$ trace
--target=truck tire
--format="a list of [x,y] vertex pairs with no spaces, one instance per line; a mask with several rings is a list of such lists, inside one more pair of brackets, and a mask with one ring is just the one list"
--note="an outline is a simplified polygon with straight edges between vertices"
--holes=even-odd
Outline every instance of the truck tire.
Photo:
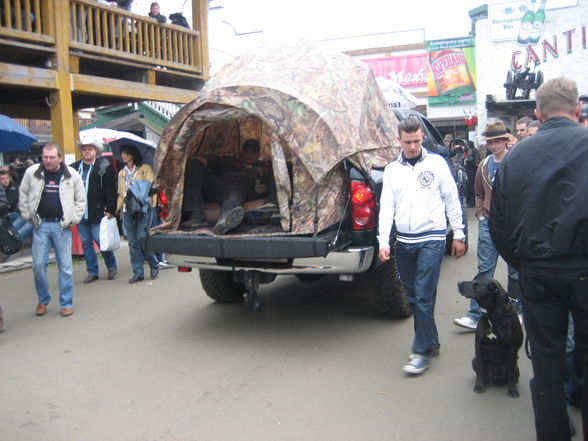
[[400,318],[405,318],[412,315],[412,308],[403,291],[401,282],[397,275],[396,266],[394,260],[390,260],[381,264],[371,271],[371,289],[376,309],[381,314],[389,317]]
[[229,271],[206,270],[200,269],[199,271],[201,283],[207,295],[212,299],[221,303],[234,303],[243,301],[243,295],[245,291],[245,287],[243,283],[238,283],[233,280],[233,273]]
[[319,274],[295,274],[299,281],[306,283],[312,283],[316,281],[317,281],[323,277],[323,275]]

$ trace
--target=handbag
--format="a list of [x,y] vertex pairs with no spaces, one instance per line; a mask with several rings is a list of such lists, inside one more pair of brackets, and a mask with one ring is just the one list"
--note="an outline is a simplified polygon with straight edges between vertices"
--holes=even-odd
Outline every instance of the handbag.
[[125,199],[125,210],[126,214],[131,215],[139,215],[141,212],[142,206],[136,197],[131,191],[127,191]]
[[100,247],[100,251],[112,251],[117,250],[120,246],[120,236],[117,223],[116,218],[113,217],[109,219],[105,216],[101,219],[99,234]]
[[21,250],[23,243],[21,238],[17,230],[13,226],[8,216],[3,216],[0,225],[0,252],[5,255],[11,255]]

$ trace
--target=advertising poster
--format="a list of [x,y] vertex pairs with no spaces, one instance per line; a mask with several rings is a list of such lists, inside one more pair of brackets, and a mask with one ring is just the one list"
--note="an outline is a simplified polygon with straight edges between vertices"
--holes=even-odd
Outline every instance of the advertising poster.
[[368,63],[375,77],[393,81],[405,88],[414,88],[425,87],[427,83],[427,54],[423,53],[403,56],[392,56],[368,59],[361,60]]
[[493,41],[516,40],[518,45],[525,46],[531,44],[537,44],[541,42],[543,29],[544,29],[550,10],[573,7],[578,7],[578,0],[519,0],[489,5],[490,38]]
[[473,37],[456,39],[427,41],[428,65],[427,85],[428,89],[429,105],[433,106],[448,105],[457,105],[475,103],[476,99],[475,46]]

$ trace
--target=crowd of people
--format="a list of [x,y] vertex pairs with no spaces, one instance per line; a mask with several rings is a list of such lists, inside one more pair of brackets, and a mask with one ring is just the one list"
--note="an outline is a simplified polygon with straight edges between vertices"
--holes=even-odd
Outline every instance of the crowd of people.
[[[588,136],[588,104],[580,102],[576,82],[562,76],[546,82],[536,92],[536,120],[525,116],[516,122],[516,141],[501,120],[489,121],[482,135],[488,151],[486,157],[478,163],[474,181],[476,218],[479,226],[477,254],[478,268],[476,277],[493,277],[498,255],[502,256],[508,265],[508,294],[525,326],[530,345],[534,377],[530,382],[537,440],[542,441],[569,441],[574,430],[568,417],[566,403],[581,407],[585,438],[588,431],[588,385],[583,380],[588,364],[588,206],[585,202],[588,186],[585,167]],[[380,207],[379,237],[381,261],[389,260],[394,249],[398,273],[406,295],[413,308],[415,335],[411,354],[403,369],[407,374],[418,375],[429,369],[432,357],[439,355],[440,347],[434,316],[435,302],[447,218],[454,235],[452,254],[457,258],[463,255],[463,227],[456,185],[443,161],[422,147],[423,135],[418,119],[409,117],[398,125],[401,156],[385,168]],[[482,310],[473,300],[466,316],[454,319],[454,324],[469,330],[476,330]],[[445,143],[449,151],[455,144],[448,136]],[[467,153],[465,149],[448,153],[455,155]],[[389,234],[395,224],[395,240]]]
[[[150,6],[150,10],[147,15],[151,18],[155,19],[158,23],[163,24],[167,23],[168,16],[161,14],[159,2],[153,2]],[[114,1],[106,0],[95,0],[99,3],[110,6],[117,7],[130,11],[134,0],[118,0]],[[173,13],[169,15],[170,23],[176,25],[188,28],[190,27],[186,19],[182,13]]]
[[[478,233],[476,277],[493,277],[499,255],[505,259],[508,270],[508,294],[524,324],[530,344],[534,377],[530,382],[538,440],[570,440],[571,432],[565,401],[581,407],[585,424],[588,420],[588,397],[581,405],[578,397],[587,391],[583,381],[588,340],[588,204],[584,203],[588,188],[585,167],[588,138],[588,105],[580,102],[576,83],[562,76],[546,82],[537,91],[536,121],[525,116],[516,122],[516,143],[502,120],[489,120],[481,136],[488,154],[473,153],[471,145],[446,138],[448,149],[464,167],[469,158],[474,165],[473,194]],[[0,214],[15,223],[22,221],[32,236],[33,272],[38,301],[35,314],[45,315],[51,300],[47,278],[48,252],[54,247],[59,275],[59,299],[62,317],[73,315],[72,225],[77,225],[84,252],[87,274],[83,284],[99,280],[99,266],[93,243],[100,244],[99,229],[102,218],[119,217],[128,238],[132,270],[131,284],[144,280],[144,261],[148,262],[151,280],[157,278],[160,266],[157,256],[142,249],[141,242],[152,222],[157,200],[152,189],[156,176],[133,145],[121,146],[122,170],[117,174],[111,162],[102,157],[102,144],[95,140],[78,144],[82,159],[68,166],[63,163],[61,146],[51,143],[44,146],[40,164],[0,169]],[[403,369],[407,374],[420,375],[430,368],[432,358],[439,355],[441,346],[434,317],[437,287],[445,248],[447,221],[453,233],[452,255],[459,259],[466,251],[462,208],[456,180],[444,158],[423,148],[423,130],[419,118],[409,117],[398,124],[399,157],[385,167],[379,214],[379,259],[383,262],[394,257],[402,287],[413,309],[415,333],[411,352]],[[206,223],[203,207],[204,170],[218,168],[216,192],[222,207],[221,216],[212,231],[224,235],[243,221],[243,202],[254,197],[271,197],[271,182],[256,183],[261,176],[249,174],[259,157],[260,147],[257,140],[246,140],[240,156],[227,165],[212,157],[194,158],[187,166],[183,226],[196,229]],[[466,315],[454,320],[454,325],[474,331],[483,312],[473,299]],[[104,251],[103,255],[108,281],[117,277],[117,262],[113,251]],[[250,184],[232,185],[245,179]]]
[[[32,253],[34,281],[38,297],[38,303],[35,311],[36,315],[44,315],[51,300],[47,276],[47,269],[50,249],[54,249],[59,275],[59,300],[62,317],[70,316],[73,312],[72,226],[76,226],[82,246],[87,273],[84,284],[91,283],[99,279],[99,265],[94,243],[100,247],[100,223],[103,218],[112,219],[115,215],[120,218],[123,232],[127,235],[133,272],[129,284],[144,280],[143,267],[145,259],[149,265],[151,279],[157,278],[160,268],[170,267],[161,255],[157,256],[142,249],[140,242],[155,221],[155,196],[150,195],[155,176],[151,166],[142,163],[142,158],[135,146],[129,145],[120,147],[123,167],[118,176],[110,160],[102,156],[103,146],[99,139],[78,143],[81,159],[69,165],[63,164],[63,152],[59,145],[50,142],[42,148],[41,163],[33,164],[24,169],[22,175],[10,172],[10,166],[0,170],[0,215],[4,216],[22,233],[21,240],[32,234]],[[130,212],[126,204],[128,189],[138,184],[144,186],[145,212]],[[106,279],[111,280],[116,278],[118,270],[114,251],[100,251],[106,268]]]

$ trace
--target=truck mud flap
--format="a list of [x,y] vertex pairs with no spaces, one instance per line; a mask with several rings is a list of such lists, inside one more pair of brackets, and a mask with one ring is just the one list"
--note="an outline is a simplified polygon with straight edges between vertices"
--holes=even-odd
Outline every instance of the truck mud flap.
[[255,237],[225,238],[176,234],[157,233],[144,239],[145,249],[155,253],[159,252],[192,256],[212,257],[222,259],[265,259],[319,257],[325,257],[329,251],[329,238],[295,237]]

